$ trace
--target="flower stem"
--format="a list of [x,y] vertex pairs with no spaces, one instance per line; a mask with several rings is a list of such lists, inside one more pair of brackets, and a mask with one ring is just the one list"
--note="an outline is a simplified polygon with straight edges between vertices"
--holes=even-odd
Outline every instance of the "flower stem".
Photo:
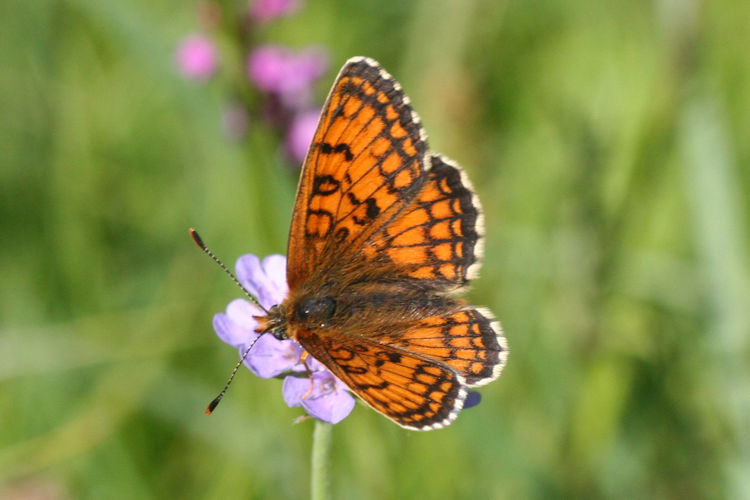
[[316,419],[313,436],[311,474],[311,500],[326,500],[330,499],[330,483],[329,479],[331,439],[333,425]]

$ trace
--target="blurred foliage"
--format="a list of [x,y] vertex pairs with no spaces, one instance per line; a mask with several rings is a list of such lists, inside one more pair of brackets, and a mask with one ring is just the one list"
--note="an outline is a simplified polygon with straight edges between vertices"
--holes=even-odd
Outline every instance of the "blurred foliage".
[[[406,432],[361,405],[334,430],[333,489],[336,498],[750,498],[750,292],[749,277],[750,109],[749,2],[692,0],[483,2],[447,0],[407,2],[309,0],[298,14],[263,28],[262,39],[295,47],[318,43],[330,49],[334,66],[319,88],[321,99],[342,61],[355,54],[375,57],[403,83],[430,134],[432,147],[461,162],[473,180],[487,213],[486,265],[469,298],[489,306],[502,321],[512,352],[502,379],[483,389],[483,404],[466,412],[448,429],[427,433]],[[237,355],[212,333],[211,316],[240,293],[191,243],[186,228],[198,227],[207,243],[229,263],[243,253],[283,252],[297,175],[278,153],[279,136],[256,121],[246,142],[224,139],[220,128],[221,86],[218,80],[202,86],[179,78],[172,56],[179,39],[196,28],[194,6],[179,1],[11,0],[0,3],[0,251],[0,498],[304,498],[308,491],[311,424],[291,425],[300,412],[282,403],[279,381],[261,381],[242,372],[220,409],[208,419],[202,409],[221,387]]]

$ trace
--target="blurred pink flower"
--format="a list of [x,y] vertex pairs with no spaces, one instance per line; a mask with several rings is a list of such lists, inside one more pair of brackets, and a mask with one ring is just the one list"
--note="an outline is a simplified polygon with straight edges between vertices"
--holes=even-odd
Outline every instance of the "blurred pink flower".
[[300,109],[309,105],[312,86],[324,73],[328,65],[328,57],[326,52],[319,48],[311,48],[298,52],[277,45],[262,45],[253,50],[247,61],[247,73],[250,80],[262,91],[278,95],[283,105],[291,109]]
[[202,35],[190,35],[182,40],[177,48],[176,57],[177,64],[180,71],[185,77],[197,80],[208,80],[215,72],[218,65],[218,54],[214,43],[210,38]]
[[260,23],[266,23],[280,17],[288,15],[299,9],[299,0],[255,0],[250,8],[250,15],[253,20]]
[[311,142],[316,130],[320,115],[320,109],[312,109],[297,114],[293,119],[287,131],[285,142],[286,149],[295,162],[302,162],[305,158]]

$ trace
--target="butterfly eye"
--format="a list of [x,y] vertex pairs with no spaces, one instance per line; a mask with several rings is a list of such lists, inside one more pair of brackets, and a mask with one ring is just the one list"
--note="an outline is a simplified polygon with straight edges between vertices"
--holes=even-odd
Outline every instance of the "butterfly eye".
[[300,301],[296,309],[296,315],[298,319],[317,324],[317,326],[325,326],[335,311],[335,307],[336,303],[332,297],[325,297],[321,298],[313,297],[309,297]]

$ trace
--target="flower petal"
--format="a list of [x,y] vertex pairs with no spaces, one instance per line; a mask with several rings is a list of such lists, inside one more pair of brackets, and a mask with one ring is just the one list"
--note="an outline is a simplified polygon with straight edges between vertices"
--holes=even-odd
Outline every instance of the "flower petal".
[[282,82],[286,75],[286,60],[288,56],[287,50],[279,46],[273,45],[263,45],[254,49],[248,57],[246,69],[248,77],[256,86],[259,90],[267,92],[278,92]]
[[310,104],[312,93],[312,86],[316,80],[322,76],[328,67],[328,54],[323,48],[313,47],[297,52],[285,47],[270,44],[256,47],[247,58],[246,69],[248,77],[259,90],[277,95],[285,107],[291,110],[302,109]]
[[245,299],[236,299],[229,303],[226,309],[226,313],[232,321],[253,333],[257,326],[257,322],[252,316],[264,315],[263,311],[256,306]]
[[248,254],[240,257],[237,261],[235,267],[238,279],[243,286],[253,295],[257,298],[263,307],[267,309],[281,302],[284,297],[279,294],[279,290],[286,290],[285,274],[281,277],[277,272],[277,268],[278,264],[274,262],[271,268],[273,272],[272,276],[267,275],[261,264],[260,260],[256,255]]
[[260,259],[256,256],[252,254],[239,256],[235,264],[235,269],[239,282],[253,295],[258,296],[259,289],[261,289],[265,286],[266,278],[262,270],[260,263]]
[[302,112],[294,117],[287,132],[285,140],[285,148],[294,161],[301,162],[305,159],[311,142],[316,130],[320,115],[320,111],[316,109]]
[[[322,371],[327,371],[327,368],[320,362],[316,359],[311,356],[308,356],[305,361],[307,368],[310,372],[314,373]],[[342,386],[345,387],[347,386]]]
[[266,23],[280,17],[288,15],[296,11],[299,7],[299,0],[256,0],[252,5],[250,9],[250,15],[252,19],[260,23]]
[[218,54],[214,42],[209,38],[205,36],[196,34],[187,37],[182,40],[176,52],[176,59],[178,67],[181,72],[185,77],[196,80],[208,80],[215,72],[218,65]]
[[239,348],[250,343],[257,335],[254,331],[236,323],[230,316],[222,313],[217,313],[213,319],[213,327],[220,339],[226,343],[234,347]]
[[302,397],[310,390],[310,379],[305,377],[286,376],[284,379],[282,386],[282,394],[285,402],[290,408],[300,406],[302,405]]
[[268,287],[269,296],[275,305],[280,303],[284,300],[288,293],[288,287],[286,279],[286,273],[287,261],[285,256],[277,254],[272,254],[263,259],[262,266],[265,273],[268,279],[267,283]]
[[481,393],[474,391],[468,391],[467,397],[464,402],[463,409],[467,409],[478,405],[481,401]]
[[295,342],[291,340],[279,340],[271,335],[267,334],[262,336],[257,341],[246,358],[245,363],[256,375],[262,378],[269,378],[277,376],[284,372],[294,370],[299,370],[301,366],[299,361],[302,353],[302,348]]
[[355,406],[355,400],[351,395],[345,392],[337,392],[326,396],[317,398],[308,398],[302,401],[302,405],[310,415],[320,420],[333,424],[337,424],[349,415]]
[[[337,423],[347,416],[353,409],[355,401],[344,385],[326,369],[323,364],[311,357],[307,357],[306,364],[300,361],[305,349],[292,339],[279,340],[272,335],[260,335],[255,332],[257,321],[252,317],[264,314],[259,308],[244,299],[236,299],[227,306],[226,313],[215,314],[213,324],[218,336],[225,342],[239,349],[241,355],[252,345],[244,361],[245,365],[258,376],[264,378],[275,377],[288,372],[310,372],[312,376],[286,376],[281,390],[285,400],[290,407],[302,405],[311,416],[330,423]],[[261,262],[255,255],[244,255],[238,259],[236,266],[238,280],[252,294],[256,295],[263,307],[269,308],[283,301],[288,291],[286,280],[286,257],[279,255],[270,255]]]
[[338,389],[337,384],[337,379],[329,372],[320,372],[313,374],[314,388],[311,394],[306,398],[302,399],[302,405],[311,416],[332,424],[336,424],[345,418],[353,409],[355,404],[355,400],[347,391]]
[[314,386],[311,392],[310,379],[291,376],[287,376],[284,380],[282,388],[283,397],[289,407],[303,406],[310,415],[320,420],[333,424],[340,422],[353,410],[356,400],[345,390],[332,390],[335,386],[330,373],[320,373],[313,376]]

